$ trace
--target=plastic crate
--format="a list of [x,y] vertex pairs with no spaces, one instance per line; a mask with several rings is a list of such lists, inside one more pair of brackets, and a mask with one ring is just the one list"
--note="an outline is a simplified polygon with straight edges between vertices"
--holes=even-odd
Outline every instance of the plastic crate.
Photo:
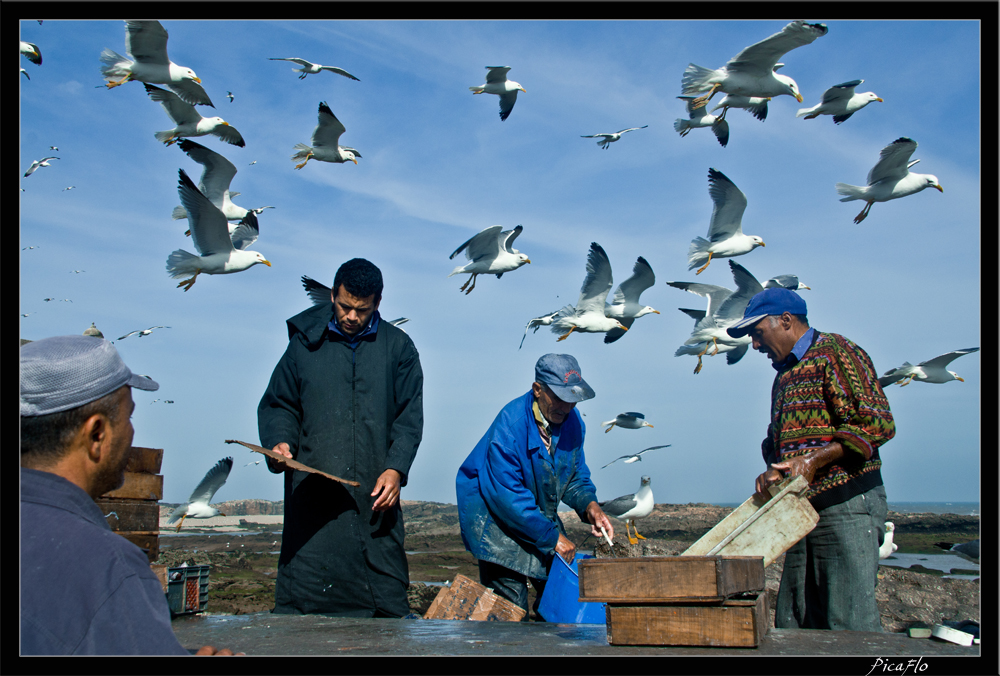
[[168,580],[167,599],[172,617],[179,615],[202,612],[205,608],[208,600],[209,572],[210,566],[206,565],[168,568],[167,575]]

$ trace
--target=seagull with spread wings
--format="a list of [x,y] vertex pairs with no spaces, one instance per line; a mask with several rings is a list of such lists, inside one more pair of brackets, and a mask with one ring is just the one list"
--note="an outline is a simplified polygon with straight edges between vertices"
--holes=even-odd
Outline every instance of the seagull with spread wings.
[[565,340],[573,331],[593,333],[606,333],[616,328],[624,332],[629,329],[622,322],[605,314],[606,298],[612,287],[613,283],[611,264],[605,251],[598,243],[592,242],[587,258],[586,273],[577,304],[562,307],[549,327],[555,334],[561,334],[557,341]]
[[37,160],[33,161],[28,170],[25,172],[24,177],[27,177],[34,173],[36,170],[42,167],[47,167],[51,166],[48,160],[57,159],[61,159],[58,157],[51,156]]
[[635,454],[625,455],[619,457],[602,467],[601,469],[605,468],[611,464],[624,459],[625,464],[630,464],[642,460],[642,454],[650,451],[668,447],[672,445],[669,444],[657,446],[647,448]]
[[299,79],[305,79],[308,74],[317,74],[325,70],[332,72],[356,81],[360,81],[359,79],[341,68],[333,66],[326,66],[313,63],[301,58],[289,58],[269,57],[269,60],[280,60],[292,62],[303,67],[301,68],[293,68],[293,71],[300,73]]
[[[610,304],[606,304],[605,311],[606,316],[618,320],[626,329],[630,328],[637,318],[652,313],[661,314],[658,310],[639,304],[639,298],[643,291],[655,285],[655,276],[649,264],[643,257],[639,256],[633,268],[633,274],[618,286]],[[610,343],[615,342],[624,335],[625,331],[615,328],[605,334],[604,343]]]
[[495,274],[499,280],[505,272],[513,271],[530,262],[530,258],[512,247],[513,241],[523,232],[523,225],[517,225],[514,229],[504,231],[499,224],[484,229],[457,248],[448,258],[453,259],[464,250],[469,263],[455,268],[448,276],[467,273],[472,275],[459,289],[468,295],[475,287],[476,277],[480,274]]
[[869,172],[866,186],[856,186],[843,183],[836,183],[837,194],[847,195],[839,201],[843,202],[862,200],[867,204],[854,220],[856,224],[864,221],[874,202],[884,202],[915,194],[931,186],[943,193],[943,189],[934,175],[910,172],[909,169],[921,160],[908,161],[919,144],[910,138],[901,137],[882,149],[878,162]]
[[555,319],[559,313],[558,309],[557,311],[538,317],[529,320],[526,326],[519,348],[523,347],[523,342],[527,335],[529,329],[534,328],[534,333],[537,333],[538,329],[543,326],[549,326]]
[[271,266],[261,253],[245,250],[258,239],[259,230],[256,215],[251,211],[236,229],[230,234],[225,215],[198,190],[185,172],[181,168],[178,192],[188,215],[192,239],[200,257],[178,248],[167,258],[167,270],[173,278],[193,275],[176,285],[187,291],[193,286],[199,274],[229,274],[239,272],[259,263]]
[[500,121],[505,121],[515,105],[518,91],[527,92],[519,83],[507,79],[507,74],[511,67],[486,67],[488,71],[485,84],[468,88],[474,95],[485,93],[494,94],[500,96]]
[[694,100],[694,105],[704,105],[718,90],[728,94],[761,97],[773,97],[781,95],[791,95],[801,104],[802,98],[796,83],[792,78],[776,73],[776,65],[784,54],[796,48],[809,44],[829,31],[823,23],[810,24],[802,20],[797,20],[786,25],[781,31],[745,48],[721,68],[713,70],[690,63],[682,76],[682,94],[695,94],[708,90],[708,92]]
[[698,237],[691,242],[688,254],[689,270],[703,263],[695,274],[699,274],[707,268],[713,257],[731,257],[743,255],[760,246],[765,246],[764,242],[759,236],[743,235],[741,221],[747,205],[747,198],[730,179],[717,170],[709,168],[709,193],[714,205],[708,234],[710,239]]
[[708,112],[712,113],[721,108],[722,112],[718,117],[719,120],[724,120],[729,108],[738,108],[746,110],[759,120],[763,121],[767,118],[768,104],[772,97],[754,97],[735,95],[726,95],[719,103]]
[[304,160],[294,168],[299,169],[305,166],[309,159],[334,163],[344,163],[349,161],[358,164],[356,158],[361,157],[360,152],[353,148],[339,145],[339,139],[346,129],[333,113],[330,108],[324,101],[319,104],[318,123],[311,137],[312,147],[300,143],[293,146],[297,152],[291,157],[293,161]]
[[203,105],[214,106],[193,70],[173,63],[167,56],[167,32],[157,20],[126,20],[126,50],[136,61],[130,60],[106,48],[99,57],[103,64],[101,69],[109,90],[132,80],[141,81],[145,83],[166,85],[184,102],[190,105]]
[[175,508],[168,520],[168,525],[180,520],[175,531],[179,532],[183,524],[185,518],[210,518],[218,515],[227,516],[209,503],[215,494],[226,481],[233,466],[233,460],[230,456],[219,461],[205,476],[192,493],[188,501]]
[[149,335],[156,329],[161,328],[171,328],[170,326],[155,326],[142,330],[138,330],[130,332],[127,334],[118,338],[117,340],[123,340],[133,335],[137,334],[141,337]]
[[185,102],[175,94],[150,84],[143,84],[151,100],[159,102],[176,126],[173,130],[155,132],[153,137],[169,146],[176,142],[182,137],[192,137],[213,134],[229,144],[244,147],[245,141],[238,130],[220,117],[205,118],[191,105]]
[[614,133],[603,133],[591,135],[581,136],[581,138],[598,138],[597,144],[606,150],[610,144],[619,140],[624,133],[640,129],[645,129],[649,125],[645,125],[637,128],[627,128]]
[[879,379],[879,383],[883,388],[897,382],[903,387],[914,381],[941,384],[955,380],[965,382],[956,372],[945,369],[947,365],[954,360],[961,356],[979,351],[978,347],[958,350],[943,354],[914,366],[908,362],[904,362],[902,366],[887,371]]
[[873,92],[855,93],[855,88],[865,80],[859,79],[832,86],[825,91],[819,104],[810,108],[803,108],[797,112],[796,117],[805,117],[805,119],[813,119],[821,115],[832,115],[834,123],[839,124],[849,119],[852,115],[872,102],[883,102],[883,99],[879,97]]
[[[267,206],[249,210],[234,204],[231,200],[230,185],[237,172],[236,167],[222,155],[188,139],[181,139],[177,144],[190,158],[204,167],[198,186],[199,191],[221,210],[229,221],[242,221],[251,210],[258,216],[265,209],[275,207]],[[176,206],[171,216],[175,220],[187,218],[187,213],[183,206]],[[230,232],[236,227],[232,225]]]

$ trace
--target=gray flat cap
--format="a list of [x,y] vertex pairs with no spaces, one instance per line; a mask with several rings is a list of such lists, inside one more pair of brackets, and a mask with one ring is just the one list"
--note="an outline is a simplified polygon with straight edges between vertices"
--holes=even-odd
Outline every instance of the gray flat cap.
[[20,415],[24,417],[41,416],[77,408],[113,392],[124,385],[149,391],[156,391],[160,386],[150,378],[135,374],[127,367],[112,344],[104,339],[80,335],[52,337],[29,343],[20,348]]

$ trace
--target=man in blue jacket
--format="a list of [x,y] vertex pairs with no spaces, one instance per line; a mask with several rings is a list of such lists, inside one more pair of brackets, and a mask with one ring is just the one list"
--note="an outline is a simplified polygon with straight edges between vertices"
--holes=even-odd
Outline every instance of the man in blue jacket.
[[561,502],[571,506],[582,519],[592,524],[592,534],[601,537],[601,525],[613,537],[613,525],[597,503],[596,490],[585,462],[583,447],[585,428],[575,403],[595,397],[593,389],[583,380],[577,360],[570,355],[546,354],[537,361],[531,391],[507,404],[459,469],[456,484],[461,533],[466,548],[478,559],[481,583],[527,611],[527,577],[537,592],[535,612],[556,553],[569,562],[574,560],[575,546],[566,536],[556,509]]

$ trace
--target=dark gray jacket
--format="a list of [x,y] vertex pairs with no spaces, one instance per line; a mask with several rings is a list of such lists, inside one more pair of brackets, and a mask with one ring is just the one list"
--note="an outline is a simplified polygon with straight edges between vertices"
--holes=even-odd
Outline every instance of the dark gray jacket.
[[316,475],[290,470],[285,473],[285,518],[276,589],[275,612],[308,613],[366,617],[377,615],[401,616],[407,613],[408,570],[403,545],[405,532],[399,504],[385,512],[373,512],[371,493],[379,476],[389,467],[400,472],[404,486],[422,435],[422,373],[416,348],[405,332],[379,319],[376,331],[353,342],[327,328],[333,316],[332,302],[307,309],[288,320],[289,343],[258,406],[260,444],[268,449],[286,441],[297,461],[339,477],[360,482],[357,488]]

